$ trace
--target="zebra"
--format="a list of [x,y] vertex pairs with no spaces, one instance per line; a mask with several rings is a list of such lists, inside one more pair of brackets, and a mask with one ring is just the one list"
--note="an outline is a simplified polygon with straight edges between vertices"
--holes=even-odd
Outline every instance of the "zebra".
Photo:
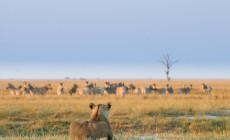
[[95,87],[91,89],[91,92],[94,96],[96,94],[100,94],[100,95],[104,94],[105,90],[105,88],[103,88]]
[[127,87],[123,86],[120,86],[116,88],[116,94],[119,96],[123,96],[128,93]]
[[52,90],[51,84],[48,84],[42,87],[34,87],[30,84],[28,84],[28,88],[32,96],[33,95],[41,95],[46,94],[48,90]]
[[165,94],[166,93],[166,89],[164,88],[157,88],[155,83],[152,85],[150,85],[150,88],[152,88],[152,92],[154,93]]
[[7,91],[9,89],[11,94],[14,95],[18,96],[21,95],[25,95],[29,93],[29,90],[26,88],[21,86],[21,84],[17,89],[13,84],[9,83],[8,82],[8,86],[6,87]]
[[104,90],[104,94],[116,94],[116,90],[118,86],[119,85],[115,83],[111,84],[109,82],[105,82]]
[[210,94],[212,91],[212,87],[208,86],[207,85],[203,83],[202,86],[203,84],[203,88],[204,92]]
[[84,94],[88,94],[86,95],[90,94],[93,94],[93,90],[96,86],[96,83],[90,83],[87,81],[86,81],[83,87],[83,89],[80,89],[82,90],[78,89],[79,90],[81,91],[79,91],[81,95],[81,93]]
[[141,90],[141,94],[145,95],[143,94],[149,94],[153,93],[153,88],[151,84],[149,87],[144,87],[143,89],[143,87],[139,90]]
[[100,88],[96,87],[96,84],[91,83],[90,85],[88,82],[87,80],[83,88],[78,88],[80,87],[76,84],[75,83],[69,91],[69,93],[70,95],[75,94],[81,95],[86,94],[86,95],[93,94],[91,95],[98,94],[103,94],[104,92],[104,88]]
[[170,87],[168,83],[166,86],[166,93],[169,94],[173,94],[174,91],[172,87],[171,86]]
[[60,83],[60,85],[57,90],[57,94],[59,95],[63,95],[64,94],[64,90],[63,83]]
[[116,90],[116,94],[119,96],[124,96],[125,94],[129,94],[128,93],[129,88],[122,82],[119,82],[117,85]]
[[73,85],[69,91],[70,96],[71,95],[76,94],[78,95],[89,94],[89,91],[87,87],[82,88],[78,88],[80,87],[76,84],[73,84]]
[[190,84],[190,87],[183,86],[185,87],[183,88],[178,89],[178,93],[180,94],[185,93],[186,94],[190,93],[190,92],[192,89],[192,84]]
[[131,85],[130,83],[129,88],[134,94],[138,94],[141,93],[141,89],[140,88],[136,88],[132,83]]
[[78,85],[76,84],[75,83],[69,91],[69,93],[70,95],[75,94],[77,93]]
[[81,88],[77,85],[79,84],[73,84],[73,85],[69,91],[70,96],[71,95],[75,94],[78,95],[89,94],[89,92],[88,88],[84,86],[85,87]]

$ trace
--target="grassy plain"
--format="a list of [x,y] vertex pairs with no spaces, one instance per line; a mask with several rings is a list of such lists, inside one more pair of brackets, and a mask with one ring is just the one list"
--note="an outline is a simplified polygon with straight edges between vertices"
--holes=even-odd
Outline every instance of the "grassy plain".
[[[9,81],[17,86],[21,85],[24,81],[16,80],[2,80],[0,83],[0,140],[5,139],[39,139],[56,140],[69,139],[68,134],[68,127],[71,121],[84,121],[88,119],[91,113],[88,106],[89,102],[100,103],[112,102],[112,107],[110,113],[110,120],[116,139],[137,139],[142,136],[153,136],[160,139],[189,139],[193,140],[198,139],[230,139],[230,80],[173,80],[169,83],[175,90],[175,94],[171,95],[134,95],[130,94],[123,97],[118,97],[114,95],[78,96],[77,95],[71,96],[68,94],[68,90],[75,82],[80,86],[84,85],[84,81],[72,80],[28,80],[26,81],[37,86],[42,86],[50,82],[54,90],[48,92],[45,96],[25,96],[13,97],[5,88]],[[113,80],[110,82],[116,82],[123,81],[127,85],[132,83],[138,87],[146,87],[153,83],[160,87],[164,87],[167,83],[163,80]],[[176,90],[185,84],[193,84],[193,89],[190,95],[178,95]],[[56,90],[59,82],[63,82],[67,95],[61,96],[56,95]],[[203,82],[213,87],[213,91],[211,95],[203,93],[202,86]],[[104,80],[90,80],[90,82],[95,82],[100,87],[104,86]]]

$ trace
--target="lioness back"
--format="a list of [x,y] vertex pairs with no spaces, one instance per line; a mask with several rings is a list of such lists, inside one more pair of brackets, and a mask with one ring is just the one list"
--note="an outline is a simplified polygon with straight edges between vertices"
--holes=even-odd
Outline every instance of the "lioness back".
[[99,121],[101,122],[91,122],[88,124],[89,136],[93,138],[98,138],[107,137],[109,134],[109,127],[107,123],[103,121]]
[[83,123],[73,122],[70,124],[70,136],[72,140],[84,140],[86,138],[88,131],[88,123],[87,121]]
[[89,123],[88,121],[83,123],[74,122],[70,124],[70,136],[72,140],[84,140],[86,137],[97,138],[107,137],[108,136],[110,131],[107,123],[103,121],[98,122],[94,121],[90,121]]
[[88,138],[95,140],[99,138],[103,138],[105,137],[109,140],[113,140],[113,135],[112,130],[110,126],[109,120],[108,118],[109,110],[111,107],[111,105],[109,101],[107,104],[101,104],[95,105],[94,103],[90,103],[89,106],[92,111],[92,113],[88,121],[87,121],[83,123],[74,122],[70,124],[70,136],[72,140],[84,140]]

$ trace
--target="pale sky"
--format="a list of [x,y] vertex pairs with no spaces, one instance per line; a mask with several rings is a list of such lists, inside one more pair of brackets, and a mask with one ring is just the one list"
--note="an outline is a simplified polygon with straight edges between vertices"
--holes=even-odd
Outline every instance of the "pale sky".
[[121,79],[144,79],[148,78],[157,79],[165,79],[164,68],[159,62],[160,58],[165,54],[170,53],[173,59],[181,60],[172,67],[170,76],[175,79],[230,79],[230,0],[194,0],[190,1],[180,0],[120,0],[113,1],[103,0],[92,1],[84,0],[2,0],[0,2],[0,79],[56,79],[68,77],[75,78],[101,78],[108,79],[112,78]]

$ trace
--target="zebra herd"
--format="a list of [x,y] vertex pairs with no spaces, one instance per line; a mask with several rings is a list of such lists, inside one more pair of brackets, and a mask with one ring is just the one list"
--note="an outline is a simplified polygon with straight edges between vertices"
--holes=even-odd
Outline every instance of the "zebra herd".
[[[98,87],[97,88],[96,83],[90,83],[86,81],[82,89],[78,84],[73,84],[71,88],[67,92],[71,95],[77,94],[75,95],[92,95],[101,94],[99,95],[115,94],[121,96],[123,96],[129,93],[132,94],[144,94],[142,95],[149,94],[172,94],[174,93],[174,89],[168,83],[164,89],[164,87],[158,88],[155,83],[152,84],[147,87],[137,87],[133,84],[126,85],[122,82],[116,83],[105,82],[105,83],[104,87]],[[9,83],[6,89],[10,90],[11,95],[42,95],[46,94],[48,90],[52,90],[51,84],[44,85],[43,87],[39,87],[33,86],[29,83],[25,82],[21,85],[19,87],[15,87],[13,84]],[[179,94],[188,94],[191,92],[192,88],[192,84],[188,85],[190,86],[184,86],[183,88],[179,88],[178,91]],[[57,89],[57,94],[60,95],[64,95],[65,93],[64,83],[59,83],[59,85]],[[203,83],[202,85],[203,87],[204,92],[210,94],[212,91],[212,87],[209,86]]]
[[46,94],[48,90],[52,90],[51,84],[44,85],[43,87],[39,87],[33,86],[30,84],[26,82],[24,82],[22,87],[21,84],[19,87],[15,87],[13,84],[9,83],[8,82],[8,86],[5,88],[11,91],[9,92],[13,95],[42,95]]

